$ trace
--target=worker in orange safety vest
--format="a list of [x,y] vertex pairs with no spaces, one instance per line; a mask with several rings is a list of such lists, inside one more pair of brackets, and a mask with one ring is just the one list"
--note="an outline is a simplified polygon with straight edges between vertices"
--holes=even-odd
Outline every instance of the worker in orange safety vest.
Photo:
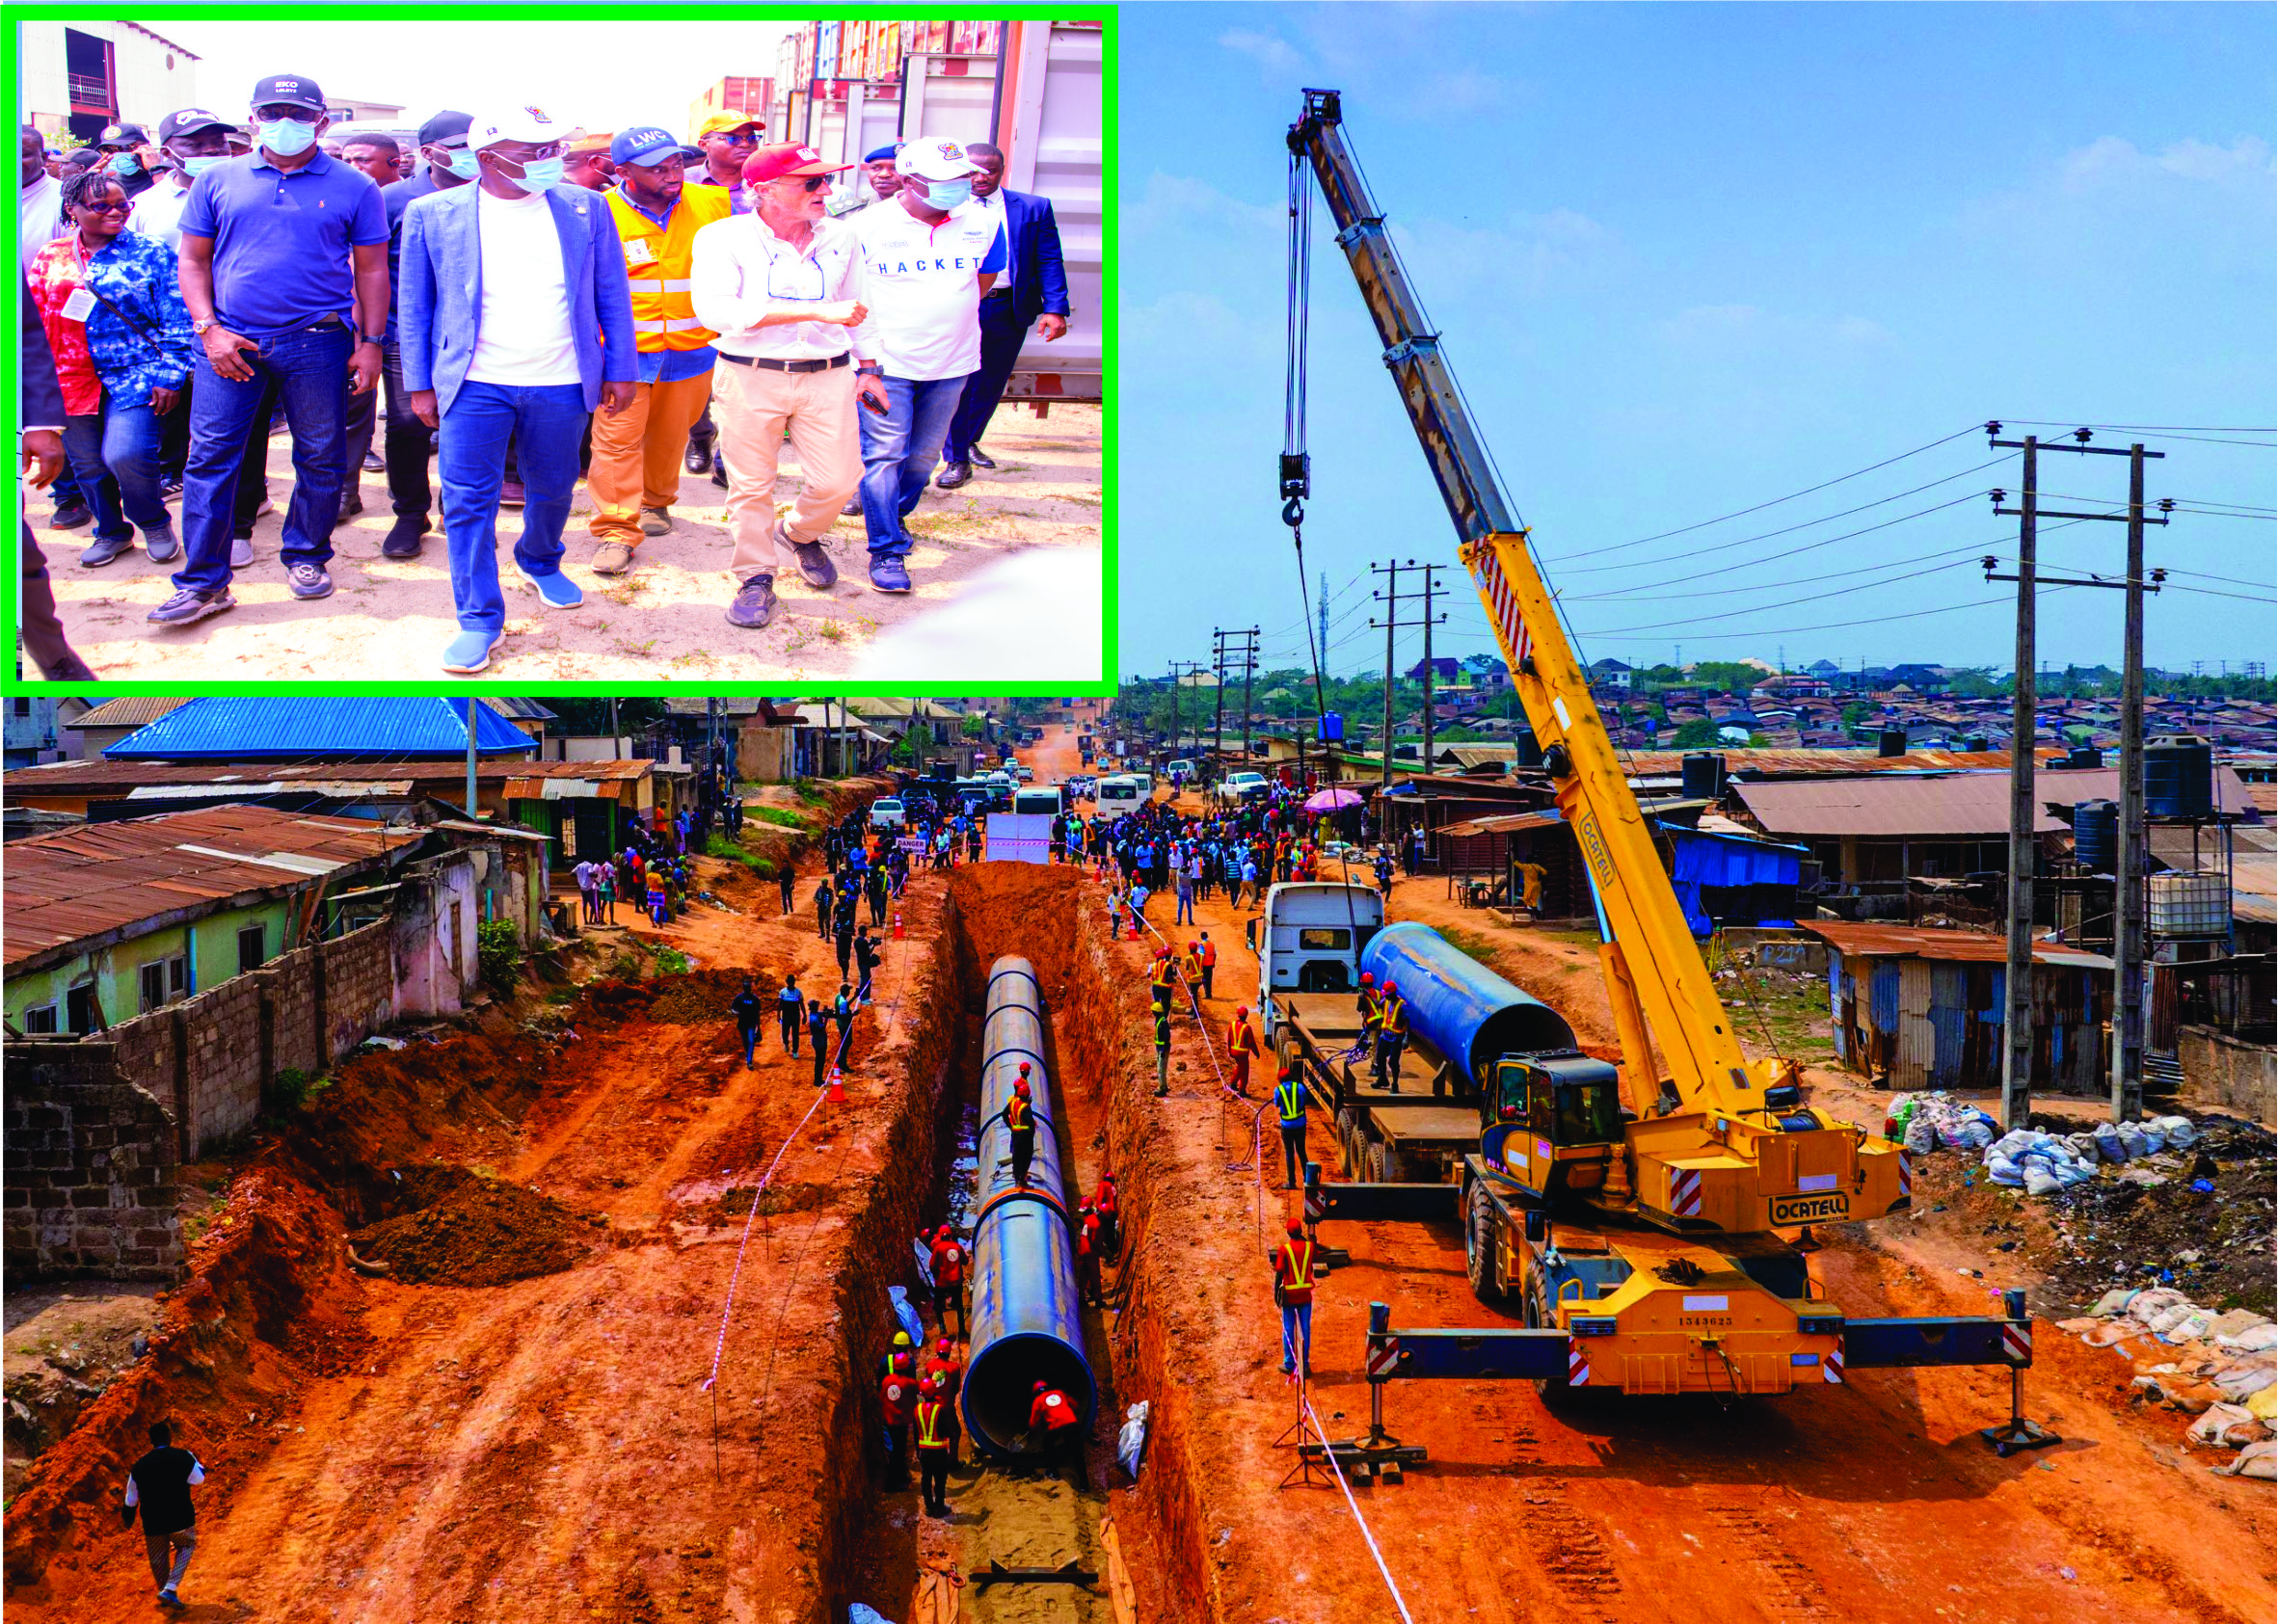
[[1213,982],[1218,954],[1216,946],[1211,941],[1207,930],[1202,930],[1194,949],[1194,954],[1199,967],[1199,977],[1202,997],[1206,1001],[1213,997]]
[[1231,1088],[1238,1094],[1246,1097],[1251,1057],[1262,1053],[1262,1046],[1247,1006],[1240,1006],[1228,1031],[1228,1049],[1234,1067]]
[[1282,1315],[1284,1357],[1281,1370],[1288,1375],[1300,1368],[1309,1379],[1310,1325],[1317,1246],[1306,1235],[1301,1220],[1291,1219],[1287,1226],[1287,1239],[1274,1251],[1273,1262],[1275,1298]]
[[1029,1082],[1030,1065],[1024,1061],[1020,1066],[1012,1096],[1007,1101],[1001,1114],[1008,1131],[1015,1185],[1026,1187],[1034,1145],[1035,1122]]
[[951,1407],[943,1398],[936,1384],[929,1379],[922,1382],[914,1413],[915,1444],[919,1461],[921,1492],[925,1513],[936,1516],[946,1516],[949,1510],[946,1499],[949,1470],[953,1458],[953,1436],[950,1428]]
[[962,1379],[962,1365],[955,1355],[953,1343],[946,1336],[937,1341],[933,1355],[925,1365],[924,1378],[932,1381],[936,1391],[949,1407],[946,1422],[950,1439],[950,1459],[954,1462],[961,1430],[955,1405]]
[[1150,980],[1150,994],[1152,1001],[1159,1007],[1167,1007],[1170,1002],[1174,972],[1170,950],[1166,945],[1157,949]]

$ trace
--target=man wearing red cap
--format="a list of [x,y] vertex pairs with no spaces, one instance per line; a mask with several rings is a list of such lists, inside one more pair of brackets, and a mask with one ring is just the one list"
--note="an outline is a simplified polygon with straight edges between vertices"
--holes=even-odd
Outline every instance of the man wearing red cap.
[[[826,166],[813,147],[788,143],[755,151],[742,171],[756,207],[697,233],[691,275],[695,317],[717,333],[713,410],[729,479],[729,515],[736,547],[729,567],[738,585],[726,618],[740,628],[764,628],[775,614],[777,572],[794,572],[815,592],[828,591],[839,575],[823,543],[863,474],[856,400],[882,411],[888,399],[861,330],[869,311],[857,296],[862,286],[861,248],[850,226],[827,216],[833,175],[849,166]],[[774,500],[780,445],[788,433],[801,476],[798,502],[788,519],[778,522]]]
[[1030,1064],[1022,1061],[1012,1093],[1001,1113],[1008,1131],[1015,1185],[1026,1187],[1034,1144],[1035,1123],[1029,1079]]
[[1306,1236],[1302,1222],[1293,1218],[1287,1224],[1287,1239],[1273,1252],[1274,1294],[1282,1315],[1284,1341],[1283,1373],[1294,1373],[1301,1366],[1306,1376],[1310,1377],[1310,1312],[1312,1304],[1316,1252],[1315,1243]]
[[922,1381],[914,1415],[915,1443],[919,1462],[922,1498],[926,1514],[945,1517],[949,1510],[946,1498],[949,1469],[953,1458],[954,1437],[951,1423],[951,1408],[931,1379]]
[[1076,1407],[1065,1394],[1040,1380],[1032,1383],[1032,1399],[1029,1426],[1029,1442],[1032,1451],[1041,1456],[1048,1470],[1057,1471],[1062,1459],[1070,1464],[1072,1480],[1081,1489],[1085,1478],[1082,1449],[1082,1424]]
[[948,1408],[946,1423],[949,1441],[949,1460],[954,1464],[961,1433],[955,1406],[962,1377],[962,1364],[956,1357],[951,1340],[945,1335],[936,1342],[933,1355],[926,1363],[924,1374],[930,1381]]
[[964,1249],[950,1226],[944,1223],[937,1232],[930,1245],[930,1265],[934,1278],[937,1319],[945,1333],[949,1330],[948,1319],[952,1311],[957,1316],[960,1334],[964,1328],[963,1287],[966,1262]]
[[890,1371],[880,1381],[882,1418],[887,1441],[887,1488],[894,1489],[903,1488],[907,1481],[911,1425],[918,1398],[918,1378],[899,1371]]
[[1228,1032],[1228,1050],[1233,1061],[1234,1071],[1231,1085],[1236,1094],[1246,1096],[1251,1058],[1262,1053],[1262,1046],[1247,1006],[1239,1006]]

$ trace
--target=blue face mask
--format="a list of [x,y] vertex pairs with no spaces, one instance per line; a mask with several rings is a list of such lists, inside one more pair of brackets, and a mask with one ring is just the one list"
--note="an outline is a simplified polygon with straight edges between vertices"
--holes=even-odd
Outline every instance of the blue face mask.
[[184,174],[194,181],[202,174],[227,160],[226,155],[211,155],[209,156],[190,157],[177,160],[179,167]]
[[449,173],[463,180],[473,180],[479,177],[479,167],[474,151],[463,148],[449,151],[448,161],[442,166]]
[[315,125],[291,120],[257,120],[256,127],[258,146],[280,156],[291,157],[307,151],[317,140]]
[[559,157],[548,159],[533,159],[526,164],[521,176],[506,177],[526,194],[536,195],[551,190],[563,183],[565,176],[565,160]]
[[112,173],[123,177],[130,177],[139,173],[141,169],[140,162],[133,153],[123,151],[114,155],[110,160],[109,169]]
[[926,199],[931,207],[945,211],[951,210],[971,200],[973,193],[971,177],[960,177],[955,179],[922,182]]

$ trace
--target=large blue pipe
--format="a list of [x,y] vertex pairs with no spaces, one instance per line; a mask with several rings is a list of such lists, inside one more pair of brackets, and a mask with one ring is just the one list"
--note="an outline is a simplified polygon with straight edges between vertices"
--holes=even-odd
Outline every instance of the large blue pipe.
[[[965,1428],[981,1451],[1000,1458],[1019,1455],[1036,1381],[1044,1381],[1076,1402],[1087,1427],[1096,1409],[1097,1392],[1085,1351],[1069,1221],[1078,1202],[1062,1175],[1056,1138],[1057,1099],[1045,1065],[1040,983],[1028,960],[1008,955],[992,964],[984,1003],[973,1258],[971,1350],[959,1402]],[[1038,1124],[1027,1186],[1016,1186],[1003,1112],[1024,1061],[1030,1066],[1031,1098]]]
[[1427,925],[1410,920],[1386,926],[1370,939],[1361,955],[1361,968],[1380,985],[1391,979],[1407,1001],[1411,1030],[1459,1067],[1471,1086],[1482,1085],[1488,1067],[1503,1054],[1575,1047],[1574,1031],[1562,1016],[1459,949]]

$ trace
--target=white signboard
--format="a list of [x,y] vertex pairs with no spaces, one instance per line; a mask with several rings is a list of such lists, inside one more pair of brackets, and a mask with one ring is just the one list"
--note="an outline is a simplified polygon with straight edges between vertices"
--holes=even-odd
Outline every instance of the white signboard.
[[1050,844],[1052,816],[1039,814],[989,813],[986,824],[984,856],[991,861],[1028,863],[1047,865],[1051,860]]

